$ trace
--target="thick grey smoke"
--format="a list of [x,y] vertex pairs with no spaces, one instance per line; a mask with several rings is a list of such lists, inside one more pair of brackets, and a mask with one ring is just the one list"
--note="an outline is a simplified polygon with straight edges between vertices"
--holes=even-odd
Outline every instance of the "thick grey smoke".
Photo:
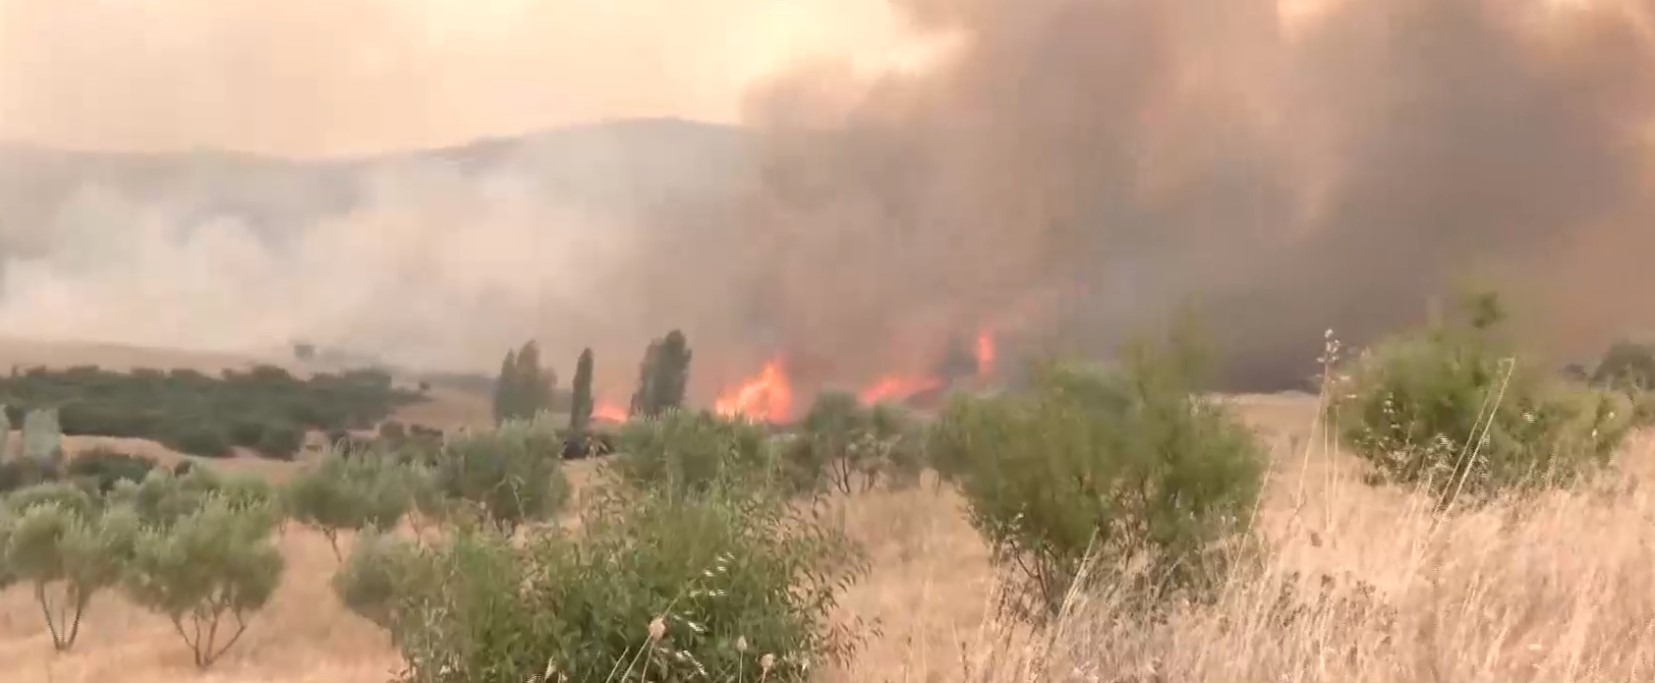
[[[1655,320],[1644,298],[1655,276],[1642,262],[1655,244],[1651,125],[1655,120],[1655,12],[1649,2],[1558,3],[1547,0],[1395,0],[1330,4],[1311,19],[1284,23],[1274,0],[906,0],[897,4],[920,31],[949,38],[951,57],[932,68],[869,79],[829,64],[794,70],[750,94],[747,132],[693,130],[642,138],[663,161],[647,181],[617,153],[574,154],[525,140],[453,152],[284,170],[285,164],[217,156],[160,179],[130,158],[68,184],[16,178],[0,201],[0,330],[226,348],[276,344],[299,335],[425,365],[488,369],[506,346],[536,335],[554,360],[597,346],[601,384],[623,391],[645,342],[673,326],[685,329],[697,354],[692,395],[701,400],[778,355],[805,389],[933,368],[949,346],[992,329],[1008,354],[1042,347],[1099,355],[1190,301],[1204,306],[1237,385],[1270,388],[1310,375],[1325,327],[1357,342],[1425,315],[1427,302],[1467,273],[1496,277],[1533,305],[1541,339],[1560,352],[1585,352]],[[28,169],[71,165],[48,157]]]
[[772,116],[775,139],[754,230],[773,241],[760,281],[790,351],[853,360],[903,342],[907,326],[961,330],[983,325],[1083,352],[1100,352],[1191,301],[1203,307],[1229,357],[1229,380],[1244,386],[1282,386],[1310,376],[1325,327],[1358,341],[1425,316],[1428,302],[1468,274],[1490,276],[1569,324],[1541,327],[1551,348],[1578,353],[1655,319],[1643,298],[1653,279],[1647,269],[1614,269],[1653,239],[1650,126],[1655,116],[1651,5],[1451,0],[1352,2],[1328,7],[1312,21],[1285,27],[1273,1],[1156,2],[1123,0],[915,1],[903,4],[923,26],[959,34],[965,47],[950,66],[928,77],[882,81],[841,112],[842,124],[821,131],[822,111],[797,103],[847,100],[821,95],[838,84],[809,74],[779,84],[755,108]]

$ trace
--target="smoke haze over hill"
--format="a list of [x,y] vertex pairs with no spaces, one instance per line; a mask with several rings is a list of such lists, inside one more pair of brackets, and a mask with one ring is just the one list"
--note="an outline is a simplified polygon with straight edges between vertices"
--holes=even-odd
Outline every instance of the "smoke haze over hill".
[[18,148],[0,154],[0,329],[217,348],[278,343],[295,335],[374,351],[403,362],[488,369],[507,345],[534,334],[555,360],[597,346],[601,384],[624,388],[649,337],[682,326],[697,354],[693,396],[703,398],[777,355],[807,384],[866,381],[891,370],[927,367],[963,336],[993,329],[1013,352],[1045,347],[1098,355],[1189,301],[1204,306],[1236,383],[1271,388],[1310,374],[1325,327],[1358,342],[1424,316],[1427,301],[1472,271],[1504,282],[1535,309],[1537,339],[1558,352],[1591,352],[1614,337],[1655,323],[1644,293],[1655,287],[1655,271],[1641,265],[1655,244],[1651,135],[1655,109],[1655,3],[1450,0],[1326,3],[1308,19],[1285,22],[1274,0],[902,0],[895,7],[920,35],[940,37],[951,49],[931,66],[880,75],[821,61],[788,70],[747,93],[742,129],[657,121],[580,129],[431,152],[332,162],[295,162],[221,154],[90,156]]

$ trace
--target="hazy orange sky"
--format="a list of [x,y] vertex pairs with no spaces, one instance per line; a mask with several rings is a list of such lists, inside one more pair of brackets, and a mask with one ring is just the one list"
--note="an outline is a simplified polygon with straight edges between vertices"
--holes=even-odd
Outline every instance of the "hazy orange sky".
[[884,0],[0,0],[0,139],[76,148],[161,149],[200,146],[232,148],[293,156],[338,155],[441,144],[607,117],[672,115],[719,122],[738,119],[742,92],[754,81],[803,61],[827,58],[871,66],[899,59],[913,44]]

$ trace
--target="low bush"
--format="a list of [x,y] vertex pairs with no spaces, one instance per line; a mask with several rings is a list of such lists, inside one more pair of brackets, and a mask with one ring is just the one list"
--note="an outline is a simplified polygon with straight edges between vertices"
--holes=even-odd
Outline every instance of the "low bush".
[[404,468],[385,457],[364,457],[346,458],[337,451],[330,451],[316,464],[297,475],[288,483],[285,493],[287,508],[293,519],[318,530],[328,540],[336,558],[340,557],[338,538],[340,531],[359,531],[365,528],[391,530],[407,511],[412,501],[408,475]]
[[819,396],[801,422],[801,432],[785,451],[792,471],[810,481],[821,482],[846,494],[858,489],[871,490],[883,480],[896,486],[916,482],[922,468],[923,436],[899,408],[888,403],[864,408],[852,394],[826,393]]
[[624,481],[643,488],[663,488],[689,493],[699,493],[722,479],[744,479],[758,486],[791,478],[783,471],[781,462],[762,430],[750,423],[722,418],[709,412],[669,410],[660,416],[633,419],[623,427],[618,440],[621,454],[614,462],[614,468]]
[[120,452],[100,447],[78,455],[71,459],[66,468],[66,475],[72,478],[86,478],[94,482],[97,490],[101,493],[108,493],[119,481],[128,481],[136,484],[142,482],[151,470],[155,469],[157,463],[152,459]]
[[377,557],[375,568],[355,568],[341,593],[372,598],[357,602],[357,610],[388,624],[410,667],[403,680],[417,683],[537,680],[747,680],[806,681],[812,668],[848,660],[859,643],[857,625],[832,618],[843,590],[868,569],[862,551],[825,518],[803,511],[772,491],[755,492],[738,481],[724,480],[691,497],[669,489],[640,489],[629,484],[599,488],[575,536],[540,531],[520,547],[495,534],[463,529],[440,545],[415,549],[407,545],[362,552],[364,564]]
[[118,582],[133,548],[141,524],[135,512],[125,507],[104,508],[79,488],[62,485],[46,485],[14,494],[7,501],[7,510],[0,514],[0,587],[11,580],[29,583],[53,644],[58,651],[70,650],[77,640],[83,617],[96,594]]
[[[1122,370],[1109,372],[1055,364],[1038,371],[1027,394],[954,398],[935,427],[935,440],[967,501],[971,522],[988,539],[996,565],[1011,569],[1014,581],[1005,606],[1021,615],[1041,620],[1057,613],[1069,591],[1105,584],[1151,609],[1177,594],[1199,596],[1219,578],[1225,565],[1224,542],[1246,528],[1259,492],[1264,465],[1262,451],[1251,432],[1220,406],[1191,395],[1201,364],[1199,348],[1176,336],[1168,353],[1152,353],[1145,346],[1131,351]],[[1087,585],[1074,585],[1084,574]]]
[[1493,320],[1469,323],[1455,321],[1385,340],[1354,361],[1346,378],[1333,387],[1333,408],[1344,444],[1372,467],[1372,480],[1426,488],[1441,509],[1457,501],[1471,503],[1485,501],[1502,492],[1566,484],[1608,462],[1630,428],[1634,407],[1623,393],[1592,390],[1557,379],[1547,371],[1520,359]]
[[231,453],[231,444],[228,436],[213,426],[196,423],[176,423],[166,429],[160,440],[162,444],[180,453],[210,458],[228,457]]
[[284,567],[283,558],[270,541],[276,522],[272,507],[238,507],[234,495],[221,493],[207,496],[200,505],[166,527],[150,527],[138,535],[125,585],[126,594],[136,603],[167,617],[190,649],[197,668],[207,669],[236,643],[249,626],[249,619],[272,597]]
[[459,435],[449,441],[436,463],[434,474],[437,490],[448,498],[467,502],[497,527],[509,532],[525,522],[550,518],[567,502],[570,491],[558,455],[561,444],[556,427],[549,415],[544,414],[532,420],[508,420],[495,430]]

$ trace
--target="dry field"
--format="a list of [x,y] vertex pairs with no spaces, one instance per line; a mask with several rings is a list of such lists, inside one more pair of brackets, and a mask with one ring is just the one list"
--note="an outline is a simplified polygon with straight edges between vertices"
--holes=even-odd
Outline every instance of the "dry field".
[[[1372,489],[1360,483],[1355,463],[1328,450],[1314,432],[1314,397],[1262,396],[1233,399],[1270,448],[1274,463],[1256,527],[1271,551],[1267,559],[1232,582],[1214,607],[1185,607],[1159,625],[1144,626],[1115,611],[1106,598],[1080,599],[1049,638],[1036,640],[996,622],[990,608],[993,583],[985,548],[965,520],[956,496],[927,484],[915,491],[869,494],[841,502],[843,523],[873,554],[874,573],[846,597],[845,612],[879,623],[881,635],[867,643],[855,667],[827,674],[832,681],[1266,681],[1554,681],[1655,679],[1655,502],[1648,484],[1655,471],[1649,439],[1632,442],[1617,473],[1596,487],[1435,521],[1421,509],[1421,498],[1402,491]],[[235,650],[212,671],[197,675],[170,625],[108,593],[93,604],[75,652],[55,656],[30,596],[16,587],[0,596],[0,681],[161,683],[174,681],[376,683],[388,679],[399,663],[384,634],[343,609],[327,587],[336,562],[321,537],[294,527],[280,541],[290,566],[279,592]],[[577,486],[591,464],[574,465]]]

